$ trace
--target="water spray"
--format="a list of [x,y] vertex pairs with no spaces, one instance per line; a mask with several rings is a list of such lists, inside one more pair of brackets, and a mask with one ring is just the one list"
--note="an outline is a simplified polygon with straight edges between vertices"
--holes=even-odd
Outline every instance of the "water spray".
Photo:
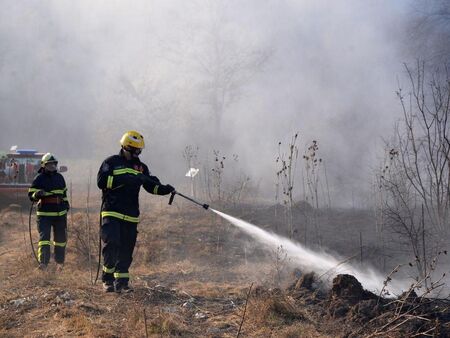
[[[255,239],[263,245],[271,249],[283,248],[290,259],[290,263],[306,272],[314,272],[321,276],[332,277],[338,274],[352,274],[358,279],[365,289],[375,292],[379,292],[383,287],[386,277],[377,271],[368,267],[364,268],[358,268],[352,265],[346,260],[331,254],[324,252],[316,252],[302,245],[282,236],[266,231],[254,225],[247,222],[211,208],[207,204],[203,204],[177,191],[172,191],[169,201],[169,205],[171,205],[176,194],[202,207],[206,210],[210,210],[217,214]],[[389,284],[385,289],[392,295],[398,295],[409,287],[409,283],[405,281],[391,280]]]
[[[286,252],[290,260],[290,263],[306,272],[314,272],[321,276],[333,277],[338,274],[352,274],[357,278],[364,288],[373,292],[379,292],[382,288],[386,277],[374,269],[368,268],[358,268],[348,263],[348,260],[342,259],[334,255],[323,252],[316,252],[303,246],[289,239],[267,231],[247,222],[211,208],[209,209],[217,214],[255,239],[260,243],[273,250],[281,246]],[[405,281],[391,280],[385,289],[392,295],[398,295],[409,288],[409,283]]]

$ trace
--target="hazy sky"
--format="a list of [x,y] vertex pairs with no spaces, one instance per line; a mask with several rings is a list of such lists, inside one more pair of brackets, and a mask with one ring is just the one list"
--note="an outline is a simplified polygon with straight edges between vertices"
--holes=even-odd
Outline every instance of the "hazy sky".
[[400,117],[400,108],[395,96],[398,81],[403,82],[403,62],[411,60],[404,47],[411,2],[382,0],[308,1],[269,0],[229,1],[13,1],[1,0],[0,5],[0,149],[8,149],[13,144],[55,152],[60,158],[92,160],[98,164],[108,155],[118,150],[118,139],[126,129],[136,129],[145,135],[148,147],[142,157],[164,181],[181,182],[185,171],[182,152],[187,144],[199,145],[201,162],[216,149],[230,157],[234,153],[239,154],[239,167],[255,181],[262,180],[263,190],[270,192],[273,188],[275,160],[278,142],[286,143],[296,131],[300,132],[300,149],[314,139],[318,141],[336,194],[343,193],[348,198],[350,190],[359,191],[362,182],[370,181],[369,175],[380,152],[381,138],[390,135],[394,121]]

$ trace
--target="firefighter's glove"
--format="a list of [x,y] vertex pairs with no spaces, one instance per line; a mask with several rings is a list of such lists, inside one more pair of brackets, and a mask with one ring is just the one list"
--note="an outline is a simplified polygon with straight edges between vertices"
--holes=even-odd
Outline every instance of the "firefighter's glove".
[[161,195],[167,195],[175,191],[175,188],[169,184],[165,185],[160,185],[158,189],[158,194]]
[[45,197],[45,191],[43,190],[37,190],[39,191],[35,192],[34,197],[36,199],[43,199],[41,198]]

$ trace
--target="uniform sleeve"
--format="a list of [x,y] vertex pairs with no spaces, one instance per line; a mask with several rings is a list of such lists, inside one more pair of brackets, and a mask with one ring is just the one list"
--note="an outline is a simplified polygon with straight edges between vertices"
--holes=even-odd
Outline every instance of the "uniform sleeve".
[[109,181],[113,180],[112,171],[112,169],[109,163],[105,160],[100,167],[98,172],[97,179],[97,184],[98,188],[102,190],[107,189],[107,188]]
[[114,174],[114,168],[111,164],[107,158],[102,164],[99,170],[97,177],[97,184],[98,188],[102,190],[109,189],[115,189],[127,184],[131,182],[136,179],[136,175],[128,174],[130,173],[122,174],[123,173]]
[[149,193],[157,195],[158,193],[158,188],[160,187],[161,183],[159,179],[155,176],[151,176],[148,168],[145,164],[143,175],[149,178],[147,179],[149,180],[145,180],[143,184],[144,189]]
[[63,176],[61,175],[63,183],[64,183],[63,195],[62,195],[64,203],[66,204],[67,210],[71,209],[70,208],[69,199],[68,201],[67,192],[67,188],[65,180]]
[[43,188],[40,183],[40,175],[37,175],[34,179],[28,191],[28,196],[31,201],[38,201],[38,200],[35,196],[36,192],[40,190],[43,190]]

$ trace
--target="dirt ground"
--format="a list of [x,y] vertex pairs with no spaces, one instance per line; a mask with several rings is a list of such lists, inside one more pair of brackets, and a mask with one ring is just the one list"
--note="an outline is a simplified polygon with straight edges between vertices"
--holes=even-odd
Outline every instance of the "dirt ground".
[[[32,255],[28,234],[28,211],[15,208],[4,209],[0,214],[0,337],[160,337],[164,336],[199,337],[236,337],[239,331],[241,337],[399,337],[427,334],[447,338],[450,334],[449,302],[445,301],[431,301],[409,294],[395,300],[386,300],[363,290],[358,281],[347,275],[337,276],[329,290],[315,282],[316,276],[286,269],[282,273],[282,279],[270,252],[263,252],[254,245],[248,245],[251,240],[234,228],[211,213],[179,203],[171,208],[160,202],[143,204],[138,241],[131,270],[134,292],[129,294],[107,294],[102,291],[101,282],[92,283],[96,273],[98,244],[98,204],[90,206],[91,212],[86,212],[79,202],[68,216],[69,234],[66,263],[62,272],[56,270],[52,263],[46,272],[39,271]],[[33,216],[33,239],[37,243],[37,233]]]

